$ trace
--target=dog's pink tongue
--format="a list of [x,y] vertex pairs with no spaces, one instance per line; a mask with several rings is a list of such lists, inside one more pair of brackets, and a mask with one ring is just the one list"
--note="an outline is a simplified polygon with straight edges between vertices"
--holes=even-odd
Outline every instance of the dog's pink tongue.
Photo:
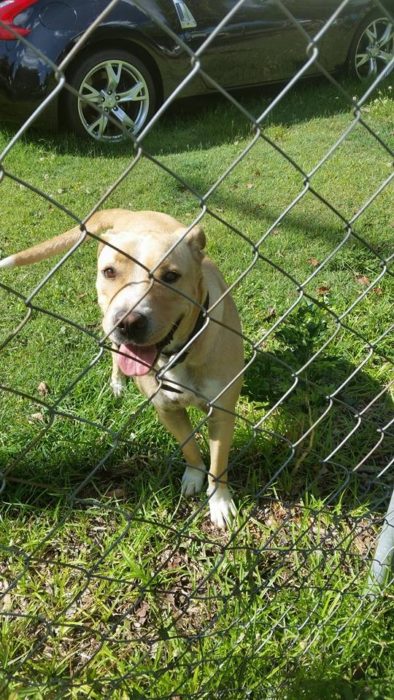
[[154,364],[157,354],[157,349],[155,345],[143,347],[130,344],[122,344],[119,348],[119,352],[124,354],[118,354],[118,363],[119,367],[123,373],[128,376],[141,376],[147,374]]

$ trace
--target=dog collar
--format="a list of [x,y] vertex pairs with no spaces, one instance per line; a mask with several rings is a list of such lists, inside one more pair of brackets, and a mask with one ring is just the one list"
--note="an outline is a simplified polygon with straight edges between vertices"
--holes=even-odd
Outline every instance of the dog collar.
[[[202,328],[206,318],[209,305],[209,294],[208,292],[203,305],[201,308],[195,324],[186,341],[180,346],[170,352],[162,350],[160,354],[166,357],[170,357],[174,355],[178,355],[176,361],[172,364],[171,369],[184,361],[189,353],[190,348],[185,348],[188,344]],[[180,390],[169,386],[165,384],[161,384],[161,388],[165,389],[165,390],[177,393],[184,393]],[[171,339],[179,325],[180,320],[179,320],[171,333]],[[166,340],[168,345],[167,337]]]
[[[193,329],[189,335],[187,339],[183,344],[170,352],[163,350],[160,353],[166,357],[170,357],[174,355],[178,354],[176,361],[172,364],[171,369],[185,360],[191,348],[184,349],[193,338],[202,328],[204,324],[207,315],[207,311],[209,306],[209,292],[206,297],[203,305],[200,309],[200,311]],[[178,323],[176,327],[180,324]]]

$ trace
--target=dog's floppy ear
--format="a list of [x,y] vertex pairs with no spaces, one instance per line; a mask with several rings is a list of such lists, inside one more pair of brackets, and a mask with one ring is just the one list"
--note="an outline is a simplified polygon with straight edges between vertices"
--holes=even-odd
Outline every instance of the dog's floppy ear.
[[97,257],[99,257],[102,250],[106,244],[107,243],[106,238],[109,235],[115,233],[113,230],[107,230],[100,234],[100,240],[98,243],[97,253]]
[[195,258],[201,261],[204,255],[203,251],[206,245],[206,237],[203,229],[199,225],[195,225],[187,234],[186,239],[190,247]]

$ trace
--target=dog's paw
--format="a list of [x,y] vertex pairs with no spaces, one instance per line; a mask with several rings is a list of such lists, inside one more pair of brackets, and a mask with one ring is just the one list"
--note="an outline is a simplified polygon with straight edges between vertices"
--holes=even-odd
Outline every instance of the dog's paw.
[[110,385],[113,393],[115,397],[120,397],[123,393],[126,386],[126,379],[123,377],[119,377],[119,378],[111,380]]
[[187,496],[191,496],[201,491],[205,478],[206,473],[205,466],[202,464],[200,468],[194,468],[188,465],[185,470],[182,478],[181,489],[182,495]]
[[209,499],[210,515],[212,523],[219,528],[224,529],[230,525],[237,512],[236,507],[227,486],[223,487],[214,486],[210,486],[207,491]]

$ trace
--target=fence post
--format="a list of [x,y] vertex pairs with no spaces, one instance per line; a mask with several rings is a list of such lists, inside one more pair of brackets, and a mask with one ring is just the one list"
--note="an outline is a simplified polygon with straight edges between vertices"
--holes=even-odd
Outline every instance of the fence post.
[[365,591],[366,595],[373,596],[377,595],[383,589],[393,565],[394,541],[394,488],[392,494],[381,532],[378,541],[375,553],[371,567]]

